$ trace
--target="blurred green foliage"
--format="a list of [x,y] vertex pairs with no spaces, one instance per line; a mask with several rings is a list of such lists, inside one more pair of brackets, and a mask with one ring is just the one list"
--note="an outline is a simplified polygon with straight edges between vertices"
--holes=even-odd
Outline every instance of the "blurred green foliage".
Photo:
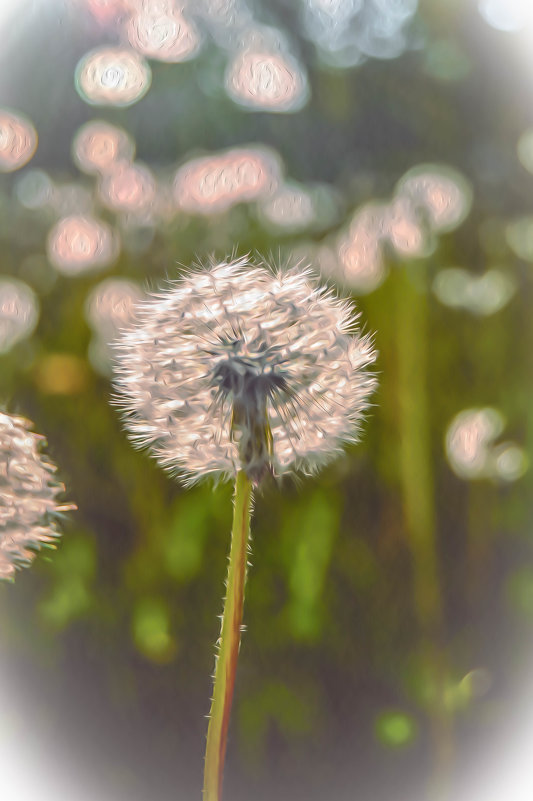
[[404,747],[410,743],[416,735],[416,727],[412,718],[400,711],[383,711],[376,720],[375,728],[377,737],[383,744],[392,748]]

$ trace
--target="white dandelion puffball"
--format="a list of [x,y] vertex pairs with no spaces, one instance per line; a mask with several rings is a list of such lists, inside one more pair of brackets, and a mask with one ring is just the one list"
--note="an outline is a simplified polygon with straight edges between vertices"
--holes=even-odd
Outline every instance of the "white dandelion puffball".
[[343,443],[356,441],[363,413],[377,381],[365,368],[377,358],[370,337],[358,333],[353,305],[316,284],[309,270],[294,269],[276,273],[246,257],[189,272],[163,292],[155,294],[138,307],[137,324],[122,335],[115,346],[117,405],[123,410],[128,433],[137,446],[149,446],[161,464],[174,472],[183,472],[189,484],[209,475],[231,479],[241,469],[257,484],[268,472],[278,476],[290,471],[313,472],[337,455]]
[[55,476],[55,466],[44,457],[40,450],[45,438],[30,431],[31,423],[25,419],[0,412],[0,580],[13,579],[16,569],[30,565],[36,552],[44,546],[51,546],[60,535],[57,525],[57,517],[59,513],[76,508],[71,505],[58,503],[57,496],[64,491],[64,487]]

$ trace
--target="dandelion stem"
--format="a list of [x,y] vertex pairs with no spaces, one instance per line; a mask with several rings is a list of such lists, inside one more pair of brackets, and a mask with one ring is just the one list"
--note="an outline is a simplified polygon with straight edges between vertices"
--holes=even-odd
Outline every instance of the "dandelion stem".
[[228,730],[240,642],[249,537],[252,496],[252,485],[244,471],[239,471],[236,478],[233,521],[226,592],[214,679],[214,688],[208,729],[204,773],[203,801],[220,801]]

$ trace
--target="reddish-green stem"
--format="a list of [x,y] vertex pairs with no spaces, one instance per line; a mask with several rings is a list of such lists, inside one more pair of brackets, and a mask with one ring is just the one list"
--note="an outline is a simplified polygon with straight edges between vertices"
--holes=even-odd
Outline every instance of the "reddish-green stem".
[[233,695],[240,642],[246,574],[252,497],[252,485],[244,471],[240,471],[236,478],[234,505],[234,513],[228,571],[226,592],[214,679],[214,688],[208,729],[204,771],[204,781],[203,796],[204,801],[220,801],[222,792],[222,783],[228,731]]

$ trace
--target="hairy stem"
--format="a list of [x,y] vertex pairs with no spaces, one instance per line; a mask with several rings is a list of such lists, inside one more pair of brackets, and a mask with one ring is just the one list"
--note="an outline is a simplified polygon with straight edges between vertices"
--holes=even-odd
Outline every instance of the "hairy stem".
[[204,801],[221,801],[223,773],[229,723],[240,642],[249,537],[252,496],[252,485],[244,471],[240,471],[236,478],[234,505],[234,513],[228,571],[226,592],[214,679],[214,688],[208,729],[204,771],[204,781],[203,796]]

